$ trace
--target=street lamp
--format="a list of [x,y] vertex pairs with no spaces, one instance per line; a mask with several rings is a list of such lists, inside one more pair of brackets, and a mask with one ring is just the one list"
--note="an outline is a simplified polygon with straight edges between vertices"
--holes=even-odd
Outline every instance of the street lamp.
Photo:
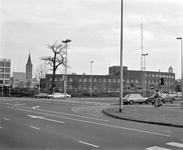
[[65,72],[64,85],[64,94],[66,98],[66,96],[67,82],[67,43],[71,42],[71,40],[67,39],[65,40],[63,40],[62,43],[65,43],[66,49],[66,56],[65,61],[66,59],[65,64]]
[[119,106],[119,111],[121,114],[123,107],[123,0],[121,0],[121,25],[120,40],[120,91]]
[[93,61],[91,61],[90,64],[90,97],[92,97],[92,65]]
[[143,67],[144,71],[144,76],[143,89],[143,95],[145,98],[146,94],[146,57],[148,54],[147,52],[146,54],[142,54],[143,57],[144,55],[144,69]]
[[178,37],[175,39],[181,40],[181,88],[182,100],[183,98],[183,55],[182,42],[182,37]]

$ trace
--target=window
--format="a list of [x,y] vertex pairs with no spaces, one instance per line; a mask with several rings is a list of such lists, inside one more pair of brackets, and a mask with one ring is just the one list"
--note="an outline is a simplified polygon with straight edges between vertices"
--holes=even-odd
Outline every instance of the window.
[[131,83],[134,83],[134,80],[131,80]]
[[82,78],[79,78],[79,82],[82,82]]
[[103,79],[103,82],[106,82],[106,79]]
[[94,78],[94,82],[97,82],[97,80],[98,79]]
[[4,62],[0,62],[0,66],[4,66]]
[[69,82],[73,82],[73,78],[69,78]]
[[4,74],[0,74],[0,78],[4,78]]
[[10,80],[5,80],[5,84],[10,84]]
[[56,79],[55,77],[55,81],[58,81],[57,77]]
[[4,72],[4,68],[0,68],[0,72]]
[[52,78],[50,78],[49,81],[52,81]]
[[59,81],[63,81],[62,77],[61,79],[60,77]]
[[84,78],[84,82],[87,82],[87,78]]
[[113,79],[114,84],[116,81],[116,79]]
[[100,78],[99,77],[98,82],[102,82],[102,79]]
[[[120,79],[117,79],[117,82],[120,83]],[[123,81],[124,81],[124,80],[123,79]]]
[[10,74],[5,74],[5,78],[10,78]]
[[138,78],[137,80],[136,78],[135,83],[139,83]]
[[126,82],[129,83],[130,83],[129,79],[127,79]]
[[10,67],[10,62],[6,62],[5,66],[8,67]]
[[148,77],[151,77],[151,74],[149,74]]
[[72,89],[72,85],[69,85],[69,89]]
[[152,77],[155,77],[154,73],[153,75],[152,73]]
[[111,79],[108,79],[109,84],[111,81]]

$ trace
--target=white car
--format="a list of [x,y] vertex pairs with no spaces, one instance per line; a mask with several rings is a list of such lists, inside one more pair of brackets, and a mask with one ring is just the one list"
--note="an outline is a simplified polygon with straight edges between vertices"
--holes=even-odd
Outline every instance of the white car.
[[57,92],[54,93],[50,95],[49,94],[49,98],[64,98],[64,95],[61,93],[55,93]]
[[66,94],[64,93],[60,93],[64,96],[62,97],[66,97],[70,98],[72,96],[68,94],[66,92]]
[[144,103],[148,104],[148,98],[144,98],[146,97],[141,96],[141,94],[127,94],[123,99],[123,103],[126,104],[140,103],[140,104]]

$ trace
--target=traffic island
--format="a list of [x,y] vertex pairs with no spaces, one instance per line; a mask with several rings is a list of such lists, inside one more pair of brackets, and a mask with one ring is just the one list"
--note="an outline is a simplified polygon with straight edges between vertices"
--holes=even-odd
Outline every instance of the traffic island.
[[119,107],[113,107],[107,108],[103,110],[104,113],[113,117],[126,120],[140,122],[154,124],[170,126],[178,127],[183,128],[183,109],[182,109],[179,107],[167,107],[167,106],[155,108],[153,106],[145,107],[138,106],[133,105],[135,106],[124,106],[121,113],[119,111]]

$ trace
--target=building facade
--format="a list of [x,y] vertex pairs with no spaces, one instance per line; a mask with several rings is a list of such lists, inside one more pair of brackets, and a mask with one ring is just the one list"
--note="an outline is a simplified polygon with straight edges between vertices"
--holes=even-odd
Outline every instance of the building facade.
[[[93,92],[119,92],[120,90],[120,67],[118,66],[112,66],[114,67],[109,67],[109,74],[107,75],[92,75],[91,79],[91,75],[81,74],[83,75],[72,74],[68,74],[67,77],[67,91],[77,92],[78,91],[86,91],[90,92],[91,87]],[[165,91],[166,91],[170,92],[175,90],[175,75],[173,72],[173,68],[169,68],[168,72],[164,72],[144,71],[129,70],[125,65],[123,68],[124,77],[123,80],[124,91],[134,91],[141,92],[144,90],[142,89],[150,90],[155,89],[159,89],[160,83],[159,85],[160,78],[164,78],[165,79],[165,83],[163,89]],[[58,91],[63,91],[64,87],[64,75],[62,74],[57,74],[55,78],[55,87],[56,87],[60,90]],[[46,88],[44,89],[51,89],[52,74],[46,74],[46,78],[41,80],[41,85]]]
[[10,84],[10,78],[11,64],[11,60],[9,59],[0,59],[0,86],[10,86],[11,82]]

